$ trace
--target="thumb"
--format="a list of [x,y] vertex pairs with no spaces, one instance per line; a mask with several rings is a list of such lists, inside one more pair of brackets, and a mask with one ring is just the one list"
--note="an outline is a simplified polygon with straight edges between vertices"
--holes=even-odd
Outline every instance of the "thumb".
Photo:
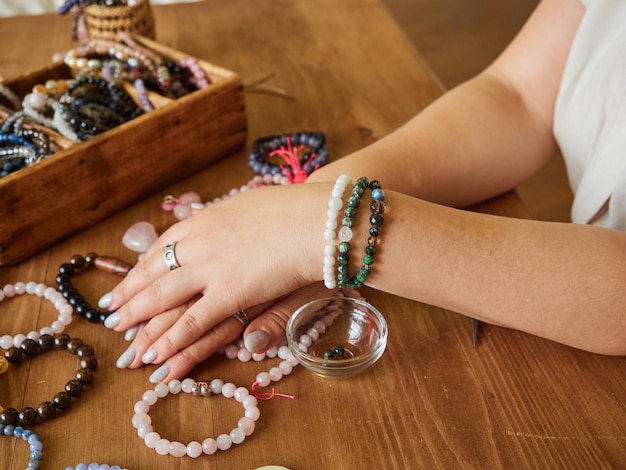
[[276,302],[255,318],[246,329],[244,336],[244,345],[246,349],[253,353],[258,353],[266,351],[272,347],[277,345],[285,340],[287,322],[292,314],[302,305],[318,298],[341,295],[338,289],[328,290],[322,282],[310,284],[296,290]]

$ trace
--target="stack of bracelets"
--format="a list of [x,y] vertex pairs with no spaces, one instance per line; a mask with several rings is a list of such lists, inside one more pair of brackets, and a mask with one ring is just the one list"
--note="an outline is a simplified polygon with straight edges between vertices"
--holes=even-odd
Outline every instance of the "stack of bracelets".
[[[336,232],[338,225],[338,216],[343,204],[342,196],[351,179],[348,175],[341,175],[337,179],[328,203],[327,218],[324,236],[327,243],[324,252],[324,258],[323,273],[325,286],[330,289],[337,287],[343,288],[348,286],[354,288],[359,288],[364,284],[370,273],[379,240],[380,228],[384,221],[383,214],[385,210],[385,194],[380,184],[377,180],[368,181],[365,177],[360,177],[354,185],[345,209],[340,230]],[[350,259],[349,253],[351,248],[350,242],[353,236],[352,229],[357,209],[360,205],[362,196],[367,189],[371,190],[370,219],[370,227],[362,266],[355,275],[351,278],[349,265]]]
[[[148,95],[148,90],[171,99],[176,99],[211,85],[211,79],[193,57],[183,57],[176,61],[161,56],[138,43],[130,36],[120,33],[119,41],[93,40],[65,54],[65,63],[73,71],[73,78],[49,80],[44,84],[37,84],[21,101],[9,87],[0,83],[0,93],[16,110],[5,120],[0,131],[0,178],[48,157],[54,152],[50,145],[53,135],[59,134],[70,143],[86,141],[117,126],[155,109]],[[132,84],[137,93],[138,105],[125,90],[125,82]]]
[[0,129],[0,178],[14,172],[23,167],[37,162],[44,158],[48,157],[51,153],[49,136],[44,132],[28,125],[29,118],[21,113],[17,113],[5,121]]

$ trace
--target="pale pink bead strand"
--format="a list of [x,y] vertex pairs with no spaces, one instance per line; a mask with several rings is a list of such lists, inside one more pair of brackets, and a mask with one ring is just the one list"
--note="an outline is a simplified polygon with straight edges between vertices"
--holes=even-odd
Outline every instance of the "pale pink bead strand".
[[[156,385],[153,390],[149,390],[143,393],[141,400],[134,405],[135,413],[132,418],[131,423],[148,448],[152,448],[160,455],[169,455],[180,458],[186,456],[197,458],[203,453],[209,455],[214,453],[218,450],[227,450],[234,445],[242,444],[246,437],[251,435],[255,428],[254,422],[260,418],[260,411],[257,405],[257,399],[251,395],[246,387],[238,387],[232,383],[225,383],[217,378],[208,383],[197,382],[190,378],[186,378],[182,381],[173,380],[166,384],[162,383]],[[219,393],[227,398],[232,398],[241,403],[244,409],[244,417],[239,420],[236,427],[231,430],[228,434],[224,433],[214,438],[206,438],[202,442],[192,441],[186,444],[161,438],[159,434],[153,430],[150,417],[148,413],[151,407],[156,404],[159,398],[163,398],[170,393],[175,394],[181,392],[197,395],[206,396]]]
[[0,336],[0,348],[7,349],[13,346],[19,348],[26,338],[38,340],[41,335],[46,334],[52,335],[62,333],[72,320],[73,308],[59,291],[42,283],[37,283],[33,281],[26,282],[28,283],[20,282],[5,285],[0,292],[0,302],[7,299],[26,294],[42,297],[51,303],[58,312],[58,317],[48,326],[44,326],[38,331],[33,330],[24,335],[20,333],[13,336],[7,334]]

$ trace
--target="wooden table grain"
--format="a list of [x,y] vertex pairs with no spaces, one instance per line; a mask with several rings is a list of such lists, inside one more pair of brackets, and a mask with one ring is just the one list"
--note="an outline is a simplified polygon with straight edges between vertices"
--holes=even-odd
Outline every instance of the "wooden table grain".
[[[254,434],[240,445],[199,459],[163,457],[146,448],[130,423],[134,404],[149,387],[148,377],[155,367],[118,371],[114,362],[127,345],[120,335],[77,317],[66,332],[94,346],[99,363],[94,381],[66,414],[33,427],[43,440],[45,456],[41,468],[57,470],[83,462],[117,464],[132,470],[212,468],[248,470],[275,463],[293,470],[325,469],[536,468],[626,468],[626,358],[594,355],[508,329],[483,324],[477,347],[471,347],[469,319],[450,311],[365,289],[364,296],[381,310],[388,320],[390,332],[387,351],[373,368],[349,380],[323,380],[300,367],[277,384],[277,390],[296,396],[295,400],[276,398],[260,404],[261,416]],[[250,179],[246,156],[253,138],[290,131],[315,130],[325,131],[333,159],[351,152],[391,132],[442,93],[437,82],[377,0],[207,0],[195,3],[153,7],[159,42],[239,73],[246,86],[249,139],[246,149],[17,265],[0,268],[0,285],[30,280],[53,285],[58,266],[73,255],[94,251],[133,263],[137,256],[122,246],[121,237],[130,224],[143,220],[152,222],[160,233],[174,221],[158,205],[164,194],[195,190],[208,200]],[[47,64],[53,53],[71,48],[70,18],[48,15],[0,19],[0,75],[7,77]],[[204,400],[184,395],[168,398],[151,412],[155,428],[166,438],[188,442],[230,431],[242,414],[241,405],[219,396]],[[0,378],[0,405],[22,407],[50,399],[77,370],[77,358],[56,350],[12,368]],[[57,312],[46,301],[31,295],[4,300],[0,306],[0,334],[17,334],[49,324]],[[258,373],[274,365],[272,361],[241,363],[213,357],[190,374],[197,379],[219,378],[249,387]],[[119,281],[112,276],[95,270],[76,275],[75,283],[92,303]],[[29,456],[23,441],[0,438],[0,469],[23,469]],[[514,192],[472,208],[504,216],[529,217]]]

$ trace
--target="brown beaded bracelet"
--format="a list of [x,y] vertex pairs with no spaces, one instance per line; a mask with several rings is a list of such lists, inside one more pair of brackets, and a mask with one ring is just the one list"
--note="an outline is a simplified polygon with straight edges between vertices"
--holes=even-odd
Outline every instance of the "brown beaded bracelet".
[[65,390],[56,394],[52,401],[44,401],[36,408],[26,407],[21,411],[10,407],[4,408],[0,407],[0,425],[11,425],[30,426],[53,419],[56,415],[58,410],[67,410],[71,405],[72,399],[81,396],[84,386],[90,384],[93,380],[93,372],[97,367],[97,363],[92,346],[85,344],[78,338],[71,338],[66,334],[54,335],[42,334],[38,340],[30,339],[25,339],[20,347],[12,347],[6,350],[3,358],[9,363],[19,363],[24,356],[32,357],[40,353],[54,349],[60,350],[64,349],[77,356],[80,360],[80,369],[76,372],[75,377],[66,383]]

